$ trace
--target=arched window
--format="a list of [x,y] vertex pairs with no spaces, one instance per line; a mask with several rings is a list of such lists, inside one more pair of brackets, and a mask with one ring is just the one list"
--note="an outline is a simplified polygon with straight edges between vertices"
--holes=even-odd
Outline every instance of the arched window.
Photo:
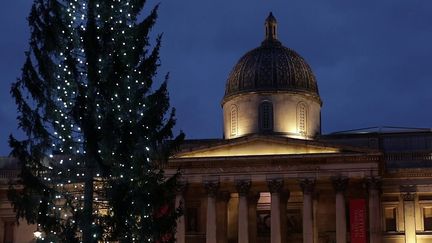
[[231,136],[236,136],[238,132],[238,111],[237,106],[233,105],[231,107],[230,114],[231,132]]
[[273,106],[271,102],[269,101],[263,101],[259,106],[259,126],[261,131],[265,131],[270,132],[268,131],[273,131]]
[[297,106],[297,129],[300,134],[305,135],[307,134],[307,117],[308,109],[306,104],[302,102],[300,102]]

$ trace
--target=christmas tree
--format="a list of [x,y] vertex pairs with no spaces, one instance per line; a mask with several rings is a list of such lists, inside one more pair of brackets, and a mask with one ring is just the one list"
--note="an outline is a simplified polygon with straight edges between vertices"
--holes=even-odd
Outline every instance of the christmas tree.
[[175,222],[180,213],[173,205],[178,174],[170,178],[165,177],[162,168],[170,153],[183,138],[182,134],[173,138],[172,129],[175,123],[174,110],[170,108],[167,90],[167,76],[156,90],[152,88],[159,64],[159,52],[161,45],[161,36],[150,38],[149,34],[157,18],[157,5],[143,18],[145,0],[35,0],[28,19],[31,32],[29,47],[22,70],[22,75],[12,86],[11,91],[18,108],[18,125],[26,133],[25,140],[10,136],[9,142],[12,149],[12,155],[19,159],[21,171],[17,185],[11,185],[8,195],[17,213],[17,219],[24,218],[29,222],[35,224],[42,233],[38,241],[45,242],[155,242],[174,242]]

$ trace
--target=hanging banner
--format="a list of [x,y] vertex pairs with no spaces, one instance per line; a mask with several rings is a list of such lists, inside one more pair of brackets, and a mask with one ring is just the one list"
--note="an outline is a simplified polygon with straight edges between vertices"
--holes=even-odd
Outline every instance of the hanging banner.
[[349,206],[350,210],[350,229],[351,243],[365,243],[367,242],[366,235],[366,229],[367,225],[366,216],[366,203],[365,199],[351,199],[350,202]]

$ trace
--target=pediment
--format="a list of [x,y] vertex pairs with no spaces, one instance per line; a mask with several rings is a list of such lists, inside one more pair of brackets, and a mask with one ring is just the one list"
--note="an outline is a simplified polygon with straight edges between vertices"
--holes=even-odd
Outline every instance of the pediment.
[[259,156],[278,155],[325,154],[347,152],[365,152],[364,150],[352,148],[347,148],[342,146],[309,140],[294,139],[290,138],[269,136],[250,136],[241,138],[228,140],[222,140],[218,143],[206,144],[204,143],[200,146],[195,147],[191,149],[181,151],[174,156],[174,158],[188,158],[211,157],[222,157],[245,156]]

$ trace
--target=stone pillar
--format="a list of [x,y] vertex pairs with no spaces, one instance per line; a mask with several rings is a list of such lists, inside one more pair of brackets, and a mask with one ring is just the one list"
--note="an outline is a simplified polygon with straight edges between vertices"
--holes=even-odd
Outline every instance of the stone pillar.
[[303,179],[301,180],[300,181],[300,185],[302,189],[303,193],[303,243],[313,243],[314,236],[313,235],[314,230],[313,227],[313,212],[312,205],[313,207],[312,197],[314,190],[315,184],[315,180],[313,179]]
[[270,214],[271,220],[271,243],[280,243],[282,242],[281,221],[280,198],[280,194],[282,190],[284,181],[282,180],[284,179],[274,179],[268,181],[268,187],[271,194],[271,216]]
[[251,185],[251,181],[249,180],[241,180],[236,182],[236,188],[238,192],[239,196],[238,213],[238,242],[241,243],[249,243],[249,226],[248,221],[249,223],[248,210],[248,196]]
[[319,232],[318,228],[317,219],[318,210],[319,194],[318,192],[314,192],[312,197],[313,199],[313,206],[312,204],[313,210],[313,230],[314,228],[313,235],[313,241],[314,243],[318,243],[319,241],[319,236],[318,232]]
[[208,196],[207,197],[207,208],[206,229],[206,243],[217,243],[217,231],[216,210],[216,198],[219,187],[219,182],[212,181],[204,182],[204,186],[206,190]]
[[175,207],[181,209],[183,213],[177,220],[176,235],[176,242],[179,243],[185,243],[185,221],[184,217],[185,211],[185,204],[184,197],[183,195],[186,189],[187,185],[185,182],[179,182],[177,187],[176,190]]
[[347,234],[346,229],[347,228],[346,221],[346,209],[345,198],[344,194],[348,184],[348,178],[344,177],[334,177],[336,178],[332,178],[333,186],[335,190],[336,194],[336,210],[335,208],[336,216],[336,243],[346,243],[347,238]]
[[370,243],[381,243],[381,215],[380,194],[381,180],[378,178],[372,177],[366,179],[366,184],[368,192],[368,202],[369,216],[368,214],[369,221]]
[[228,241],[228,234],[227,230],[228,224],[228,202],[231,196],[229,192],[225,191],[219,193],[217,199],[218,197],[217,204],[217,218],[216,216],[217,224],[217,243],[227,243]]
[[0,239],[3,240],[4,240],[4,236],[5,232],[4,233],[5,227],[4,223],[5,223],[1,217],[0,219]]
[[415,194],[416,190],[415,186],[401,186],[401,192],[403,200],[404,210],[404,214],[405,236],[405,243],[416,243],[416,239],[415,208]]

